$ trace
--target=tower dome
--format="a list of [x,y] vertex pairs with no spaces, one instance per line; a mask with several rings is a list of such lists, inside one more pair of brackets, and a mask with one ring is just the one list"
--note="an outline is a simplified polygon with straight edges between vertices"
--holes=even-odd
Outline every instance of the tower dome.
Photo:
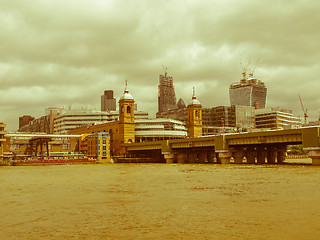
[[126,81],[126,86],[124,92],[124,93],[120,98],[120,100],[134,100],[133,96],[130,94],[128,89],[127,88],[127,79]]
[[192,99],[189,103],[189,105],[201,105],[200,101],[196,99],[195,93],[195,89],[193,86],[193,94]]

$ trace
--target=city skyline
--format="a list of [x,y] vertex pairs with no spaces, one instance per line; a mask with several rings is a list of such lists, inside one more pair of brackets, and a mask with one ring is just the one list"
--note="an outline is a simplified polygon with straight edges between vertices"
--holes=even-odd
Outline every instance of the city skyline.
[[295,115],[303,116],[298,96],[301,95],[303,103],[308,110],[310,121],[317,120],[319,103],[317,86],[319,82],[320,70],[317,60],[319,54],[315,50],[319,46],[317,26],[318,19],[317,10],[320,6],[318,2],[286,1],[263,2],[251,1],[242,2],[234,1],[171,1],[166,3],[145,1],[67,1],[35,1],[29,2],[13,1],[1,2],[0,19],[2,34],[0,41],[1,58],[0,63],[0,122],[4,122],[9,130],[16,130],[18,126],[19,116],[30,115],[36,117],[43,115],[44,108],[52,106],[84,105],[100,109],[100,97],[104,90],[112,89],[118,101],[124,88],[124,81],[128,78],[128,87],[138,105],[140,110],[149,112],[151,117],[157,112],[157,88],[159,75],[164,73],[162,65],[168,66],[168,75],[173,76],[177,99],[190,100],[193,85],[197,90],[197,97],[204,107],[229,106],[229,96],[228,91],[230,84],[240,81],[242,69],[240,63],[247,64],[249,60],[261,59],[255,70],[255,77],[263,81],[268,89],[267,107],[279,107],[292,109]]

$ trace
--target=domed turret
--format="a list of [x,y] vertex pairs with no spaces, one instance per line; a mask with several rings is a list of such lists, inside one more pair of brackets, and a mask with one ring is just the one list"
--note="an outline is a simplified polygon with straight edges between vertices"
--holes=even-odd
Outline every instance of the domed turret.
[[200,101],[196,99],[195,93],[195,89],[193,86],[193,94],[192,99],[189,103],[189,105],[201,105]]
[[196,98],[195,93],[195,88],[193,88],[193,94],[192,99],[190,102],[190,103],[187,108],[188,114],[188,122],[187,126],[188,132],[188,136],[191,138],[202,136],[202,107],[200,103]]
[[134,100],[133,96],[130,94],[128,89],[127,88],[127,79],[126,81],[126,85],[123,96],[120,97],[120,100],[124,100],[122,99],[127,100]]

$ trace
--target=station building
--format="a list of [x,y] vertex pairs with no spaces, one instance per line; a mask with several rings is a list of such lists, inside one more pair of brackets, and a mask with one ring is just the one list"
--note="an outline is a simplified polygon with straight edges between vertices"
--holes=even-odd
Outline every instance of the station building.
[[[196,98],[194,94],[190,103],[187,108],[189,118],[187,124],[177,120],[169,119],[151,119],[143,118],[147,115],[142,114],[136,119],[134,103],[134,98],[126,88],[123,95],[119,101],[119,113],[112,115],[116,117],[111,121],[98,124],[88,124],[69,130],[67,134],[26,133],[22,132],[15,133],[11,133],[6,136],[7,140],[5,151],[14,154],[27,155],[33,152],[31,148],[36,148],[36,152],[40,152],[43,156],[46,149],[48,154],[52,154],[81,152],[91,157],[97,158],[101,161],[110,161],[110,155],[115,156],[122,156],[126,154],[125,143],[148,141],[163,140],[202,136],[202,115],[201,104]],[[36,141],[39,145],[31,146],[30,142]],[[59,119],[60,116],[55,119]]]
[[[69,134],[75,134],[84,136],[104,132],[109,133],[110,139],[110,152],[112,156],[121,156],[125,154],[125,150],[124,143],[138,142],[162,140],[187,138],[188,137],[195,137],[202,136],[202,122],[201,105],[194,95],[188,107],[188,115],[190,118],[187,125],[179,120],[156,118],[158,119],[135,119],[134,104],[134,99],[127,89],[126,89],[123,96],[119,99],[119,120],[100,124],[94,124],[77,128],[69,131]],[[80,148],[83,151],[87,151],[88,145],[88,137],[82,137],[79,143]]]
[[[108,133],[110,137],[110,149],[111,154],[117,156],[121,156],[125,154],[124,143],[128,143],[135,142],[135,129],[134,106],[134,98],[129,92],[126,87],[123,95],[119,101],[119,119],[117,120],[105,123],[99,124],[88,125],[73,129],[68,132],[70,134],[75,134],[79,135],[86,134],[93,134],[103,132]],[[87,144],[83,143],[89,139],[87,138],[83,138],[83,140],[78,144],[85,149]]]
[[135,119],[135,142],[153,141],[162,140],[187,138],[187,131],[186,127],[184,123],[180,121],[172,119],[160,118],[154,119]]

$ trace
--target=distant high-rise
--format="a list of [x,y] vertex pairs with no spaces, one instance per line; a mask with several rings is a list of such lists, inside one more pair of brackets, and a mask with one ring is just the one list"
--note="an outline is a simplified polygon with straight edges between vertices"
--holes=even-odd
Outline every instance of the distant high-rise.
[[165,74],[159,76],[158,95],[158,113],[160,113],[168,111],[168,110],[177,109],[176,98],[175,92],[173,84],[173,77],[167,75],[166,71]]
[[261,81],[255,78],[254,78],[252,73],[249,74],[249,78],[246,77],[246,72],[243,72],[243,79],[240,80],[240,84],[239,82],[231,84],[229,90],[230,102],[231,106],[234,105],[253,106],[257,109],[261,109],[266,107],[266,101],[267,89],[265,86],[264,82]]
[[104,90],[104,95],[101,96],[101,111],[116,111],[116,100],[113,95],[113,91],[111,90],[106,90],[105,92]]
[[27,125],[32,121],[34,120],[34,117],[27,115],[23,115],[25,116],[19,117],[19,128],[23,127],[23,126]]

